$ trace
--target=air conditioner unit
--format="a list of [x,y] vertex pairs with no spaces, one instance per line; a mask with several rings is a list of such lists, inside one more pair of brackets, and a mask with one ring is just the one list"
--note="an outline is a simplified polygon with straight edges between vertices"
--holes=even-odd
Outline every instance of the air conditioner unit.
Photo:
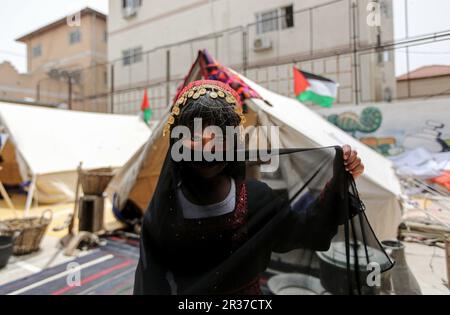
[[123,17],[126,18],[130,18],[136,16],[137,12],[137,8],[133,6],[128,6],[122,10]]
[[270,38],[264,37],[256,37],[253,43],[253,50],[256,52],[268,50],[272,49],[272,41]]

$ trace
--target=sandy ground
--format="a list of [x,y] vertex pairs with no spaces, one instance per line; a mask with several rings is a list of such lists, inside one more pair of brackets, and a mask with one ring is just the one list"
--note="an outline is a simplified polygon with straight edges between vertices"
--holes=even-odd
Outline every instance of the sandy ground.
[[405,253],[408,266],[414,275],[420,286],[423,294],[428,295],[450,295],[450,292],[447,285],[448,281],[447,276],[447,271],[445,255],[445,250],[436,247],[432,247],[420,244],[412,243],[405,243]]

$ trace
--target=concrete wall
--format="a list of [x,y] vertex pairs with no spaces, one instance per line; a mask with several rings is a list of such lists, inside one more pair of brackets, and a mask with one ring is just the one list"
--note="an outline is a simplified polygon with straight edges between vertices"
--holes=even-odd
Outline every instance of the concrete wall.
[[418,79],[409,80],[409,85],[407,80],[397,81],[397,94],[398,98],[410,98],[425,97],[430,95],[434,95],[436,96],[441,95],[446,98],[450,93],[450,75],[445,76],[435,77],[428,78]]
[[[351,103],[355,101],[355,74],[360,81],[358,91],[361,101],[376,100],[384,100],[387,88],[391,89],[391,95],[395,96],[394,58],[391,52],[383,62],[378,62],[378,54],[359,55],[357,61],[360,66],[355,73],[352,51],[352,37],[353,27],[350,0],[331,2],[327,0],[178,0],[170,1],[170,6],[164,0],[142,1],[143,5],[137,10],[137,16],[127,19],[122,16],[121,1],[110,0],[110,10],[108,22],[109,39],[108,46],[108,57],[115,67],[115,90],[157,84],[150,90],[151,100],[159,106],[164,106],[165,99],[159,96],[165,93],[165,86],[157,85],[166,80],[167,60],[167,51],[170,51],[170,76],[173,81],[170,88],[172,96],[177,85],[187,72],[199,49],[207,49],[220,62],[237,70],[242,70],[244,55],[247,59],[248,76],[258,82],[284,95],[292,95],[292,60],[306,60],[296,64],[302,68],[337,80],[341,85],[338,101],[342,103]],[[286,6],[294,4],[294,27],[257,35],[256,20],[256,13]],[[358,46],[363,47],[377,43],[377,27],[369,26],[367,22],[367,6],[369,0],[358,1],[357,22]],[[384,1],[386,8],[381,15],[381,42],[388,42],[393,40],[392,0]],[[138,64],[123,66],[121,60],[123,50],[141,46],[144,52],[149,51]],[[135,112],[139,107],[132,104],[137,96],[126,96],[122,95],[117,97],[116,104],[128,103],[119,112]],[[253,51],[253,41],[260,36],[270,39],[272,43],[272,49],[260,52]],[[243,35],[245,29],[247,37]],[[319,58],[325,55],[330,57]]]
[[27,74],[20,74],[14,66],[9,62],[4,62],[0,64],[0,99],[22,99],[26,97],[32,98],[35,97],[35,90],[30,88],[32,85],[32,76]]

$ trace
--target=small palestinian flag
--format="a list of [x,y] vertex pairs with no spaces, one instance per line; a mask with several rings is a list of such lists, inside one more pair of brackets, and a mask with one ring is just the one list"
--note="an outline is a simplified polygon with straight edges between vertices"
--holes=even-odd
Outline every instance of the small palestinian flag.
[[294,89],[296,97],[300,102],[311,102],[317,105],[324,107],[331,107],[335,101],[337,96],[337,92],[339,84],[329,79],[297,69],[298,68],[294,67]]
[[144,91],[144,95],[143,100],[141,106],[141,110],[143,114],[143,119],[148,126],[148,124],[152,116],[152,110],[151,110],[148,98],[148,93],[146,88]]

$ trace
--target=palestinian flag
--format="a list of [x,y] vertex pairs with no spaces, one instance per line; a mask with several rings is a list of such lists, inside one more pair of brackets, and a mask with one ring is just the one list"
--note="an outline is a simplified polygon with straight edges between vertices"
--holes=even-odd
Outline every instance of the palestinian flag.
[[326,78],[300,70],[294,67],[294,89],[296,97],[299,101],[304,102],[308,101],[323,107],[331,107],[336,100],[338,87],[338,83]]
[[141,106],[141,110],[143,114],[143,120],[144,120],[146,124],[148,124],[152,116],[152,110],[151,110],[148,98],[148,93],[146,88],[144,91],[144,95],[143,100]]

